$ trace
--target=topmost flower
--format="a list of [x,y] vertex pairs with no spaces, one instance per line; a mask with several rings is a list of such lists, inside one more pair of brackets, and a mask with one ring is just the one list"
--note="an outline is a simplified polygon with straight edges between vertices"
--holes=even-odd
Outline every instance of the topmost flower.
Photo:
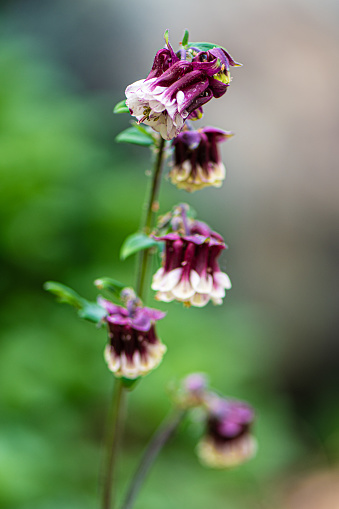
[[125,92],[127,98],[126,102],[131,114],[138,119],[138,123],[142,122],[150,126],[166,140],[174,139],[180,133],[186,119],[193,120],[202,117],[202,106],[209,101],[212,97],[219,98],[225,93],[231,81],[230,72],[230,66],[237,66],[242,64],[237,64],[225,49],[206,43],[189,43],[176,53],[166,39],[167,47],[159,50],[155,56],[152,68],[147,77],[128,86]]

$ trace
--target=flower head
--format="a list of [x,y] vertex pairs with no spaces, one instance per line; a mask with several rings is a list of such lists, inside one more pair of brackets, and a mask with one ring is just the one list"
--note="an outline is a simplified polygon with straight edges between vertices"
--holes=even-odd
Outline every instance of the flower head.
[[186,131],[182,132],[173,140],[172,144],[174,148],[174,165],[169,175],[172,182],[179,188],[189,191],[193,191],[201,189],[208,186],[220,187],[225,177],[225,168],[221,160],[218,144],[224,141],[233,135],[232,133],[211,127],[205,127],[194,131]]
[[199,51],[199,48],[191,48],[187,51],[183,49],[176,54],[167,41],[167,47],[158,51],[155,57],[151,71],[147,77],[128,86],[125,92],[127,98],[126,105],[130,108],[130,113],[138,119],[138,123],[142,122],[149,125],[165,139],[170,140],[177,136],[183,127],[185,120],[200,118],[202,114],[202,106],[213,97],[221,97],[226,91],[230,83],[230,66],[238,65],[224,49],[215,47],[207,51]]
[[256,451],[256,442],[254,438],[251,434],[251,429],[254,419],[254,411],[247,403],[234,400],[226,400],[214,395],[211,400],[206,425],[206,432],[205,436],[198,445],[197,450],[198,455],[202,463],[208,466],[216,468],[226,468],[239,465],[253,457]]
[[158,310],[141,306],[137,299],[133,298],[127,299],[127,308],[116,305],[105,299],[99,297],[99,304],[105,309],[107,313],[104,319],[107,323],[108,327],[109,342],[105,349],[104,356],[110,370],[118,377],[124,377],[130,379],[134,379],[147,374],[159,365],[166,350],[166,347],[157,337],[155,329],[155,323],[166,315]]
[[221,272],[218,262],[218,258],[226,246],[221,236],[210,229],[208,225],[202,222],[192,220],[186,224],[186,234],[174,232],[155,238],[166,243],[161,268],[153,275],[152,288],[157,292],[155,298],[161,301],[168,302],[176,300],[198,307],[204,307],[211,299],[214,304],[221,304],[226,290],[231,288],[231,282],[227,274]]

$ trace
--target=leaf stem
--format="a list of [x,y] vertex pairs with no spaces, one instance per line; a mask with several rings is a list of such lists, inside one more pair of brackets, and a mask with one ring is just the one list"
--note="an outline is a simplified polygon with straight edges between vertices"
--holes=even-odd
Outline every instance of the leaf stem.
[[131,509],[142,485],[154,461],[164,446],[174,434],[185,415],[186,411],[182,410],[176,410],[170,418],[166,418],[164,422],[161,424],[149,443],[142,457],[138,467],[134,475],[128,488],[127,493],[120,509]]

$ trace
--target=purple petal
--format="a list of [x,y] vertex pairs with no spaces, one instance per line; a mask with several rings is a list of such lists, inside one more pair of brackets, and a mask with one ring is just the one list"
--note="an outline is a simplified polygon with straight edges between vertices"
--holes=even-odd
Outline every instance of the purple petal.
[[151,325],[151,321],[150,317],[145,308],[137,308],[134,316],[130,318],[130,323],[133,328],[137,330],[143,331],[147,331],[150,329]]
[[156,321],[162,319],[166,316],[166,312],[161,311],[153,308],[144,308],[147,312],[149,316],[152,321]]
[[127,316],[127,310],[124,308],[120,306],[116,305],[100,296],[99,296],[97,300],[99,305],[103,307],[109,314],[119,314],[123,316]]

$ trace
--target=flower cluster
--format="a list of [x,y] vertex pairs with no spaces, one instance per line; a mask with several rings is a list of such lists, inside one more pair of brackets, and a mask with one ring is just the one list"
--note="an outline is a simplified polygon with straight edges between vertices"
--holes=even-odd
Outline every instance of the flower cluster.
[[99,303],[106,311],[106,315],[103,319],[107,322],[108,328],[109,343],[105,349],[104,356],[110,370],[118,377],[122,377],[130,379],[135,379],[148,373],[159,365],[166,350],[166,347],[157,337],[155,329],[155,323],[166,315],[158,310],[141,306],[137,299],[132,298],[127,301],[127,308],[116,305],[105,299],[99,297]]
[[222,304],[222,300],[225,296],[225,290],[231,288],[231,283],[228,275],[221,271],[218,263],[218,259],[221,253],[226,247],[222,237],[210,229],[206,223],[191,220],[191,224],[186,224],[187,233],[172,232],[156,238],[156,240],[165,242],[165,248],[161,268],[153,275],[152,288],[157,292],[155,298],[160,301],[169,302],[177,300],[196,307],[204,307],[210,300],[215,304]]
[[235,62],[228,52],[219,47],[213,47],[207,51],[201,51],[197,48],[191,48],[187,51],[183,49],[176,54],[167,41],[167,47],[158,51],[155,57],[152,68],[146,79],[139,80],[127,87],[125,93],[127,98],[126,103],[132,115],[136,117],[139,123],[144,123],[150,126],[166,140],[170,140],[177,136],[182,129],[186,119],[196,119],[202,116],[202,106],[212,99],[212,97],[218,98],[224,95],[230,83],[230,66],[240,65]]
[[247,403],[235,400],[224,399],[214,395],[209,403],[209,408],[206,421],[206,432],[204,437],[198,445],[197,450],[198,455],[201,461],[204,465],[216,468],[224,468],[233,467],[243,463],[254,456],[257,448],[256,441],[251,433],[251,429],[254,419],[254,411]]
[[174,162],[173,167],[169,175],[172,183],[178,187],[187,191],[193,191],[201,189],[207,186],[221,187],[222,183],[225,178],[225,167],[221,160],[218,144],[224,141],[233,135],[233,133],[211,127],[205,127],[201,129],[183,131],[173,140],[172,145],[174,149]]

